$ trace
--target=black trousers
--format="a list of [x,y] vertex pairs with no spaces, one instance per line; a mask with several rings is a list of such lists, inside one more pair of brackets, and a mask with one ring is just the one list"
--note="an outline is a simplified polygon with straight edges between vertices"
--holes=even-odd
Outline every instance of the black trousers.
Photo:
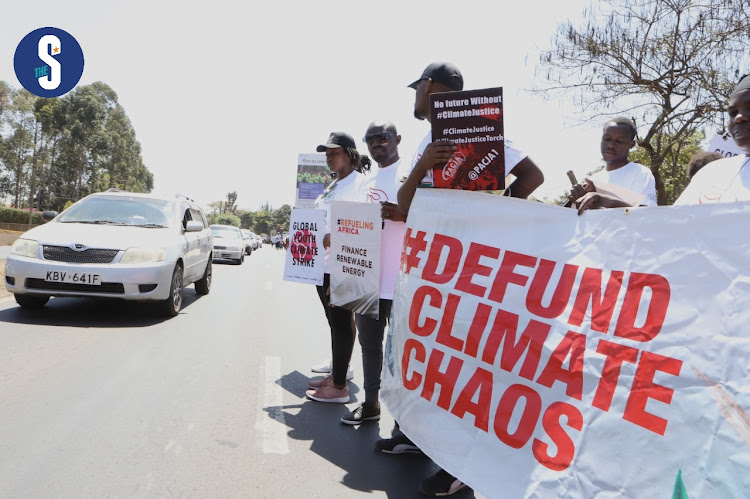
[[325,273],[323,286],[316,286],[319,297],[324,309],[329,324],[331,335],[332,363],[332,373],[334,384],[339,385],[345,385],[347,370],[351,360],[356,334],[353,312],[341,307],[329,307],[330,299],[327,293],[330,286],[330,275]]

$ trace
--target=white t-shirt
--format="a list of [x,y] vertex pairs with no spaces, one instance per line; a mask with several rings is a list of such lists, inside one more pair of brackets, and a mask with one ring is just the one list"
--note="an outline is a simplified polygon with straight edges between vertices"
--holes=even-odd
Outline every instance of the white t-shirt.
[[[405,231],[405,222],[397,222],[385,219],[381,236],[380,281],[380,298],[392,300],[394,295],[400,268],[400,261]],[[402,171],[401,159],[393,164],[386,167],[371,167],[370,173],[366,175],[364,184],[367,202],[378,203],[385,201],[397,204],[397,194],[402,182],[403,175],[408,175],[409,171]]]
[[[332,201],[346,201],[365,202],[364,182],[365,176],[356,171],[352,171],[351,173],[341,180],[337,179],[318,197],[314,203],[314,208],[324,210],[325,216],[325,229],[326,234],[330,234],[331,222],[331,214],[330,205]],[[329,274],[330,266],[330,248],[325,248],[324,272]]]
[[643,195],[644,197],[642,204],[648,206],[657,206],[657,201],[655,183],[654,177],[650,169],[638,163],[630,162],[625,165],[615,170],[609,171],[605,169],[594,174],[589,177],[593,182],[595,186],[597,181],[608,183]]
[[718,203],[741,201],[750,201],[750,166],[746,166],[750,160],[749,156],[735,156],[711,162],[699,170],[686,188],[673,204],[677,205]]
[[[509,175],[515,166],[528,156],[523,152],[511,146],[511,142],[506,139],[504,143],[505,169],[505,178]],[[428,144],[432,143],[432,135],[430,130],[420,144],[412,159],[411,167],[409,173],[414,167],[423,154]],[[433,185],[433,171],[429,170],[425,175],[421,182],[422,184]]]

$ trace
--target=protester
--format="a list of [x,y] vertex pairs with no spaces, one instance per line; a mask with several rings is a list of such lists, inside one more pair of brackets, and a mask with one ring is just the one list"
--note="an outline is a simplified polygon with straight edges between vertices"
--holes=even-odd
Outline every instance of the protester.
[[[634,123],[626,117],[615,117],[604,124],[601,142],[601,153],[606,165],[604,169],[590,176],[585,183],[579,183],[572,188],[569,198],[578,209],[579,213],[586,209],[637,206],[657,206],[655,179],[650,169],[638,163],[630,161],[629,152],[635,145],[637,131]],[[601,182],[619,187],[643,196],[643,200],[635,204],[615,195],[596,191],[596,182]]]
[[[444,164],[450,160],[457,148],[452,141],[431,142],[431,132],[427,133],[413,157],[411,171],[399,190],[397,196],[399,209],[407,214],[417,188],[422,184],[431,184],[433,166]],[[419,79],[408,86],[416,90],[414,109],[414,115],[417,119],[431,121],[429,96],[433,93],[463,90],[463,77],[457,67],[449,63],[437,62],[428,65]],[[505,177],[512,172],[516,178],[506,189],[504,195],[520,198],[527,198],[544,180],[542,172],[530,158],[520,151],[505,143]],[[423,481],[419,489],[421,493],[431,496],[451,495],[467,486],[460,480],[441,469],[437,473]],[[397,421],[391,438],[379,440],[376,444],[376,449],[386,453],[412,453],[419,452],[419,448],[401,432]]]
[[727,129],[744,156],[736,156],[717,160],[708,164],[694,175],[689,184],[676,201],[675,205],[716,203],[723,202],[746,201],[750,200],[750,168],[745,168],[750,160],[750,75],[745,75],[734,89],[730,97],[727,110],[729,121]]
[[691,157],[686,167],[686,179],[690,182],[697,172],[707,164],[713,161],[724,158],[722,154],[713,151],[709,152],[703,151],[695,154]]
[[370,159],[366,156],[361,156],[356,149],[356,143],[350,135],[342,132],[332,132],[328,138],[327,143],[317,147],[317,152],[325,152],[328,167],[336,177],[335,181],[315,200],[314,208],[325,210],[326,232],[323,241],[325,250],[324,265],[324,286],[317,286],[317,291],[329,324],[331,334],[332,372],[325,377],[309,381],[309,390],[305,393],[310,399],[322,402],[347,403],[350,399],[347,383],[347,372],[353,349],[356,331],[352,312],[344,308],[330,305],[330,241],[331,219],[330,202],[335,201],[364,201],[363,180],[361,173],[369,171]]
[[379,396],[383,358],[383,342],[384,334],[389,318],[399,272],[401,252],[404,238],[406,216],[400,211],[395,203],[402,176],[398,146],[401,140],[394,124],[389,122],[373,122],[368,126],[363,140],[367,145],[370,156],[378,163],[378,168],[372,170],[366,180],[366,196],[368,203],[381,203],[381,216],[383,220],[383,228],[381,233],[379,299],[379,315],[377,319],[358,313],[354,315],[362,351],[365,400],[348,415],[341,418],[342,424],[357,425],[369,420],[379,420],[380,416]]

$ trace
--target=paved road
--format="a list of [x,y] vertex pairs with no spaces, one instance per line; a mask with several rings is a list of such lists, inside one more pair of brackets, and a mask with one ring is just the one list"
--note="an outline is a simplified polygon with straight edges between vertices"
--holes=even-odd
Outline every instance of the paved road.
[[[182,313],[171,320],[163,320],[149,307],[133,303],[53,298],[43,310],[35,312],[18,308],[11,297],[0,302],[0,497],[418,497],[418,483],[437,469],[429,459],[417,455],[391,456],[373,451],[374,440],[389,434],[394,422],[386,412],[379,423],[368,423],[358,428],[342,425],[338,419],[363,398],[359,345],[352,361],[356,377],[350,385],[352,403],[347,406],[309,401],[304,397],[310,366],[329,357],[330,339],[316,293],[310,286],[282,281],[283,253],[267,246],[248,257],[242,266],[216,265],[213,292],[201,298],[188,288]],[[453,497],[474,497],[470,490]]]
[[0,259],[6,259],[7,257],[10,252],[11,246],[0,246]]

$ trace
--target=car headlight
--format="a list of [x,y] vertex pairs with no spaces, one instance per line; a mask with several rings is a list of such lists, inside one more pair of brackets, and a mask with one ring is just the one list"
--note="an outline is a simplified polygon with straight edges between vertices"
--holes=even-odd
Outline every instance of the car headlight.
[[166,253],[166,248],[136,247],[126,249],[119,263],[127,264],[157,262],[164,260]]
[[11,250],[11,254],[32,258],[37,258],[37,255],[39,243],[35,240],[25,239],[18,238],[13,244]]

